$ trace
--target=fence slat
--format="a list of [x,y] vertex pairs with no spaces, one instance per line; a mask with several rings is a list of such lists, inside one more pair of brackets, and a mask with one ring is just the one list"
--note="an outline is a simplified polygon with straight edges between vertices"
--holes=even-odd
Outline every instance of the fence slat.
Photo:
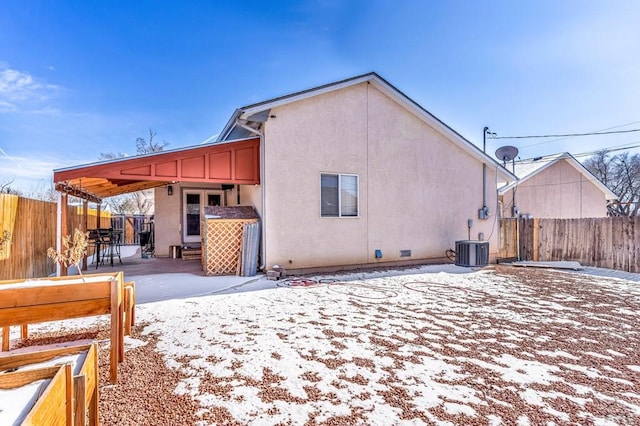
[[509,260],[517,258],[518,254],[518,218],[503,218],[499,220],[499,237],[498,260]]

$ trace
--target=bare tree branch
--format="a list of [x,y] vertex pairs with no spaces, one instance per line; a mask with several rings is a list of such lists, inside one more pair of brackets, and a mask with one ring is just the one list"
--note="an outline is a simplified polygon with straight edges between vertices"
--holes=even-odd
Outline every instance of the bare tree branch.
[[584,162],[584,166],[618,196],[618,201],[612,203],[607,206],[609,214],[613,216],[637,216],[640,212],[640,155],[636,154],[632,155],[625,153],[611,156],[607,150],[599,151]]
[[[154,207],[153,192],[148,190],[146,191],[140,191],[108,198],[105,200],[114,214],[150,214]],[[165,147],[170,144],[165,141],[160,143],[155,141],[156,132],[149,128],[149,135],[148,139],[140,137],[136,139],[136,150],[138,155],[148,154],[163,151]],[[111,160],[126,157],[124,153],[116,153],[111,152],[100,154],[100,160]]]
[[13,180],[5,179],[7,180],[0,181],[0,193],[5,194],[22,195],[21,191],[20,191],[16,189],[11,186],[14,182],[14,180]]
[[169,143],[165,141],[161,143],[155,142],[154,138],[157,134],[150,129],[149,130],[149,136],[148,141],[140,137],[136,139],[136,146],[138,155],[146,154],[163,151],[165,147],[169,145]]

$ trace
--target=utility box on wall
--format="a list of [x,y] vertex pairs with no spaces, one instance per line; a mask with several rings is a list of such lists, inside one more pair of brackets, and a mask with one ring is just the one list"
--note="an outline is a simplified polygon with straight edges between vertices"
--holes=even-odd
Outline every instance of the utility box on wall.
[[487,266],[489,261],[489,241],[480,241],[464,240],[455,242],[455,264],[458,266],[468,267]]

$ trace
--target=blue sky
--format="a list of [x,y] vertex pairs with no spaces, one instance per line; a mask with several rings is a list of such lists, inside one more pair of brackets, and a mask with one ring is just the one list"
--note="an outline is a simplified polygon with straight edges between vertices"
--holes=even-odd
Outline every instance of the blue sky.
[[[64,1],[2,0],[0,18],[0,183],[13,180],[16,187],[25,190],[50,185],[52,169],[96,161],[102,152],[135,154],[135,138],[148,136],[150,127],[172,149],[196,144],[219,132],[236,107],[372,71],[376,72],[472,142],[481,146],[484,125],[501,136],[552,134],[640,128],[640,1],[544,1],[249,1]],[[567,151],[576,153],[640,142],[639,133],[556,140],[487,140],[488,153],[507,143],[519,147],[522,158]]]

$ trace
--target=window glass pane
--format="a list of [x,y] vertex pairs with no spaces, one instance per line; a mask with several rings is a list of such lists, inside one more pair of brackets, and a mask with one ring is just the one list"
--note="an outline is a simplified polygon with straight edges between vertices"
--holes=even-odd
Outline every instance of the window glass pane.
[[321,216],[337,217],[339,213],[338,196],[338,175],[321,174]]
[[357,176],[341,175],[340,178],[340,182],[341,216],[358,216],[358,181]]
[[207,205],[210,206],[220,206],[221,204],[221,196],[218,194],[208,194],[207,197]]
[[189,236],[196,236],[200,234],[200,194],[186,194],[186,226],[187,230],[186,235]]

